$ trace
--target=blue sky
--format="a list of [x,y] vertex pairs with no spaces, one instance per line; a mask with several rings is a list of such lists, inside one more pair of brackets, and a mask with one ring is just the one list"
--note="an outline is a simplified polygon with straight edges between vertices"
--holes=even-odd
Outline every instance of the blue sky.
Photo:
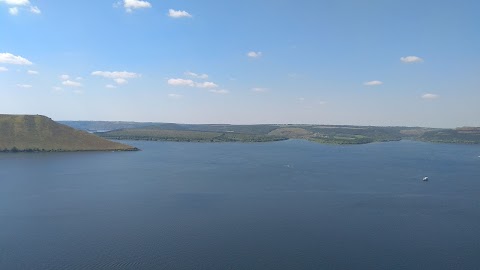
[[280,123],[395,125],[443,127],[480,126],[480,21],[478,1],[348,0],[245,0],[241,1],[199,0],[49,1],[25,0],[0,0],[0,98],[2,102],[0,114],[44,114],[56,120],[113,120],[200,123],[231,123],[235,124]]

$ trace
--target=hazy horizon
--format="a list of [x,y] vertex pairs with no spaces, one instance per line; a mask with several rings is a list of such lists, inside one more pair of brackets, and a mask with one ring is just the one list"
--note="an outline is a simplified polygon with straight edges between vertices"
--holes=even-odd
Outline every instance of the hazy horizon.
[[275,1],[271,0],[231,2],[208,0],[202,2],[182,0],[166,2],[149,0],[49,2],[34,0],[0,0],[0,98],[4,101],[0,113],[11,114],[42,114],[55,120],[72,121],[122,121],[203,124],[316,124],[339,125],[406,126],[445,128],[480,125],[480,90],[480,78],[478,74],[480,59],[480,19],[477,15],[480,5],[478,1],[389,1],[373,0],[361,2],[352,0],[334,1]]
[[147,123],[156,123],[169,124],[192,125],[314,125],[337,126],[367,126],[390,127],[409,127],[432,128],[452,128],[471,127],[475,126],[467,126],[445,127],[419,126],[405,125],[367,125],[359,124],[337,123],[330,123],[332,124],[326,123],[267,123],[269,122],[261,123],[240,123],[236,124],[228,123],[218,123],[214,122],[210,123],[198,122],[199,123],[177,122],[153,121],[146,121],[112,120],[72,120],[56,119],[52,119],[58,122],[124,122]]

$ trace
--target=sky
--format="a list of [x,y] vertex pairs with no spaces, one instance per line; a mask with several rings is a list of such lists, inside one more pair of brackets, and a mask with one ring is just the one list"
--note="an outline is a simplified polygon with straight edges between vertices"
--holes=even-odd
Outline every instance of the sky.
[[480,126],[480,0],[253,0],[232,1],[218,0],[94,0],[72,1],[0,0],[0,114],[42,114],[57,120],[99,120],[153,122],[253,124],[334,124],[441,127]]

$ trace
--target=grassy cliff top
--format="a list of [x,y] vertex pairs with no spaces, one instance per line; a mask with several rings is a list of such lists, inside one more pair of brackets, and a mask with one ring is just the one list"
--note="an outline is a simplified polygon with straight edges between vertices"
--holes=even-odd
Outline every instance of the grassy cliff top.
[[123,151],[136,150],[136,148],[126,145],[106,140],[95,135],[82,131],[76,130],[72,128],[58,123],[45,116],[37,115],[0,115],[0,151]]

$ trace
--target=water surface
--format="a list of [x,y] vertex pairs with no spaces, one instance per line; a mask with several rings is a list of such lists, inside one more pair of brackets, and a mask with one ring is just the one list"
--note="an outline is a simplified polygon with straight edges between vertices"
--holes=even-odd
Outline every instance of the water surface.
[[[282,142],[249,144],[235,143],[218,143],[127,142],[144,150],[139,152],[0,154],[0,269],[286,269],[480,269],[480,146],[433,144],[407,141],[350,146],[332,146],[292,140]],[[425,176],[429,176],[430,182],[420,181]]]

